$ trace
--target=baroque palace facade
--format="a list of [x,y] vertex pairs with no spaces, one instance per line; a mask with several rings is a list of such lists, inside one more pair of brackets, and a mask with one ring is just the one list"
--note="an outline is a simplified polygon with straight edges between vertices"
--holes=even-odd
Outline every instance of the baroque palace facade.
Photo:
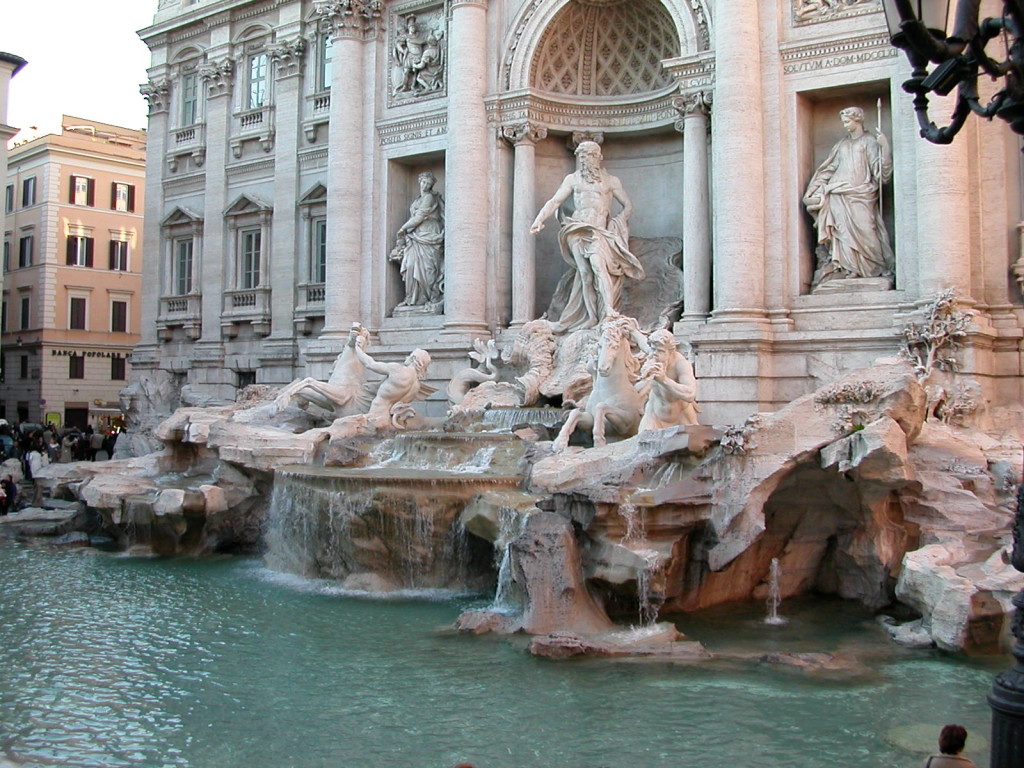
[[[574,165],[573,149],[586,138],[601,143],[605,164],[632,198],[631,235],[680,245],[672,258],[683,279],[666,283],[674,333],[691,345],[706,422],[721,423],[775,408],[846,371],[896,353],[910,314],[949,287],[975,315],[962,366],[992,404],[1021,400],[1021,292],[1015,278],[1021,214],[1021,142],[1003,125],[973,119],[954,144],[940,148],[920,139],[909,97],[900,90],[910,65],[889,43],[880,1],[716,0],[161,0],[153,25],[140,33],[154,54],[143,93],[149,101],[143,336],[131,362],[139,375],[172,377],[200,396],[229,400],[248,383],[282,384],[304,374],[325,379],[355,320],[371,330],[374,355],[395,360],[417,346],[430,351],[435,383],[466,366],[474,338],[508,339],[547,309],[567,266],[559,252],[556,224],[533,236],[530,222]],[[878,181],[883,235],[892,241],[891,271],[820,284],[815,220],[803,199],[809,180],[845,133],[839,110],[861,106],[868,134],[880,129],[892,146],[892,174]],[[415,302],[405,259],[426,187],[444,210],[434,246],[422,246],[439,274]],[[941,122],[953,107],[935,99],[931,113]]]

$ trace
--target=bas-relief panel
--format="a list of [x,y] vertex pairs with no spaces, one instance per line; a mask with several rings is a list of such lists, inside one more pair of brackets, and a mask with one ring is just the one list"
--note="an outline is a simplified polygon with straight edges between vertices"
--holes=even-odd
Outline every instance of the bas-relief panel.
[[882,11],[881,0],[792,0],[793,23],[798,26],[877,12]]
[[387,85],[389,106],[400,106],[445,96],[447,91],[447,17],[444,3],[437,0],[421,0],[392,9],[388,22],[389,81]]

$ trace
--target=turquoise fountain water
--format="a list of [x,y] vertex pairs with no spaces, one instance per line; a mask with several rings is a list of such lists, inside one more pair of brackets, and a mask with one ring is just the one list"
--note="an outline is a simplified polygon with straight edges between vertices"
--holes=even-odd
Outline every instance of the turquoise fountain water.
[[[681,629],[730,659],[695,666],[594,660],[557,663],[528,656],[521,638],[459,636],[446,629],[461,610],[492,599],[430,592],[373,601],[340,591],[335,585],[274,574],[255,559],[145,559],[0,545],[0,758],[33,766],[337,767],[446,768],[465,760],[481,768],[646,768],[744,765],[822,767],[853,763],[884,767],[916,765],[944,722],[962,722],[970,729],[969,754],[983,768],[989,714],[984,702],[994,671],[1006,665],[896,649],[867,615],[847,603],[787,600],[785,627],[766,627],[761,602],[702,613],[680,623]],[[823,651],[855,655],[869,670],[836,679],[800,673],[756,661],[766,651]]]

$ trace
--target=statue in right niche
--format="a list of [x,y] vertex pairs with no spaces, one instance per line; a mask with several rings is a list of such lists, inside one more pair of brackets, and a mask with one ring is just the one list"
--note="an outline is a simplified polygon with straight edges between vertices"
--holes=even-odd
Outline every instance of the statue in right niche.
[[848,135],[838,141],[810,179],[803,201],[816,224],[819,260],[814,280],[815,287],[835,279],[893,277],[894,258],[881,208],[881,188],[892,177],[892,156],[888,141],[881,131],[868,132],[864,127],[865,113],[860,107],[849,107],[838,113]]

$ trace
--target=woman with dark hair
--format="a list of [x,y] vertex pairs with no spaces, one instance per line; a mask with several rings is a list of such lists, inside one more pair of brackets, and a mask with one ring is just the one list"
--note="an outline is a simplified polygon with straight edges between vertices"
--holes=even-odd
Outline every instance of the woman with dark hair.
[[968,758],[964,757],[960,754],[964,747],[967,736],[967,730],[961,725],[950,724],[943,727],[940,733],[939,740],[940,754],[928,756],[924,764],[924,768],[976,768],[975,764]]

